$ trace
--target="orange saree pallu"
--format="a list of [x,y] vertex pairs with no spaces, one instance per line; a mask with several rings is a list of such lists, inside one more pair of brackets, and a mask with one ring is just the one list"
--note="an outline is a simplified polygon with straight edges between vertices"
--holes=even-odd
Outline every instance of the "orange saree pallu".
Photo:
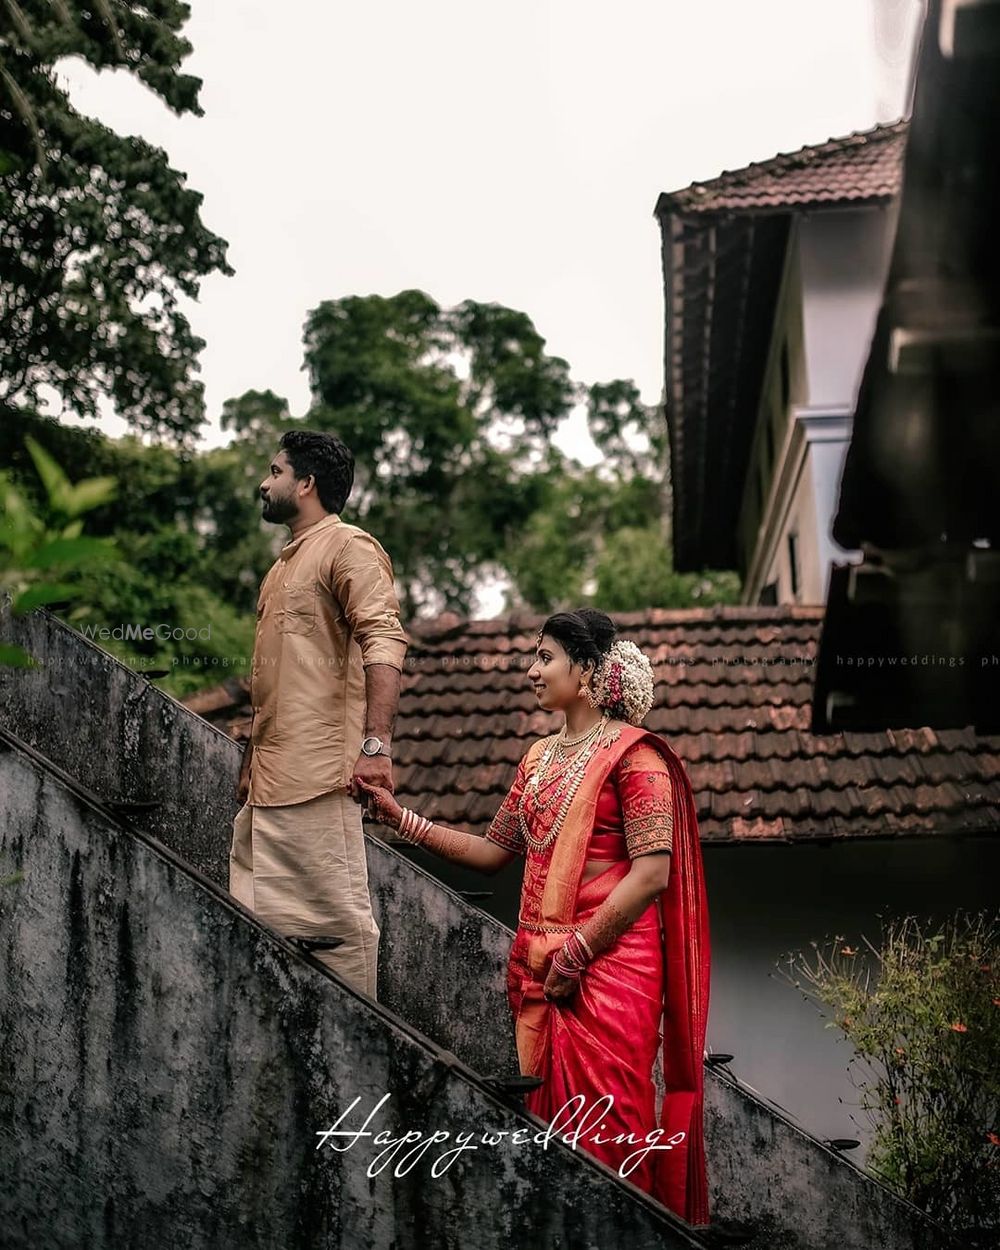
[[[640,728],[613,722],[589,763],[555,840],[539,849],[552,815],[525,793],[520,811],[534,839],[527,844],[519,921],[508,969],[508,992],[522,1073],[542,1077],[544,1084],[526,1097],[526,1107],[549,1124],[556,1119],[556,1136],[577,1133],[577,1143],[693,1225],[709,1223],[703,1131],[703,1060],[708,1009],[710,964],[708,914],[694,799],[684,767],[665,740]],[[554,1003],[544,999],[543,984],[553,955],[573,929],[588,919],[630,870],[630,859],[618,858],[589,881],[582,881],[585,860],[609,856],[593,853],[595,822],[600,794],[624,754],[640,742],[653,746],[667,766],[673,798],[672,855],[668,886],[613,946],[589,965],[574,996]],[[660,1042],[666,1094],[657,1116],[652,1072]],[[521,776],[531,778],[545,744],[542,739],[526,755]]]

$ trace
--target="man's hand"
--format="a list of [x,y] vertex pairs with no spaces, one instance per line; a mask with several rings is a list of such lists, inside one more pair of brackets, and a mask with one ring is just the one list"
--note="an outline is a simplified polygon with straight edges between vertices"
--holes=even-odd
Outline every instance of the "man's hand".
[[394,793],[391,759],[384,755],[368,756],[362,753],[355,764],[350,785],[351,796],[356,802],[365,803],[365,797],[358,784],[359,780],[387,790],[390,794]]
[[549,971],[543,986],[543,993],[546,999],[557,1001],[567,1000],[573,996],[579,987],[579,978],[571,978],[563,976],[554,967],[550,965]]

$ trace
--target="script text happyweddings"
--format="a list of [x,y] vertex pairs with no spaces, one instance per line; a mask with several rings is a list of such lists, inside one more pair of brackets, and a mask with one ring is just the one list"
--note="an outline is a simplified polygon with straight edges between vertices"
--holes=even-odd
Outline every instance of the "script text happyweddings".
[[325,1145],[339,1153],[346,1153],[364,1141],[377,1151],[367,1167],[367,1176],[374,1177],[391,1167],[394,1177],[406,1176],[425,1156],[432,1155],[430,1174],[435,1178],[442,1176],[462,1154],[485,1147],[539,1145],[547,1149],[551,1141],[562,1141],[575,1150],[582,1143],[637,1146],[618,1167],[618,1174],[626,1179],[651,1151],[671,1150],[685,1138],[685,1132],[678,1132],[667,1138],[665,1129],[653,1129],[644,1136],[623,1133],[604,1136],[603,1131],[614,1106],[614,1095],[606,1095],[588,1107],[584,1095],[577,1095],[562,1106],[545,1129],[536,1131],[528,1128],[453,1132],[441,1130],[426,1132],[411,1130],[401,1133],[373,1128],[374,1121],[392,1095],[387,1093],[381,1098],[358,1129],[346,1127],[345,1122],[362,1100],[357,1097],[329,1129],[318,1131],[317,1150]]

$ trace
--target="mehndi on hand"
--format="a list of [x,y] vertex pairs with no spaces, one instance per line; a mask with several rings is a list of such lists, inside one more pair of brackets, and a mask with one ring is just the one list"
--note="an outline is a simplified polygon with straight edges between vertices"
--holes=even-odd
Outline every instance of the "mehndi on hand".
[[398,830],[402,814],[402,808],[391,793],[385,787],[373,785],[357,777],[356,784],[366,797],[366,811],[370,818],[391,828]]

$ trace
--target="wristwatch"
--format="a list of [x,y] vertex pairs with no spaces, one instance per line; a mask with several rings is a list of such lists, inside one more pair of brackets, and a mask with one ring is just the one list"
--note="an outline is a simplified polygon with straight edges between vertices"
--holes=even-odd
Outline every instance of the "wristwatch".
[[384,749],[383,740],[379,737],[374,735],[365,738],[362,742],[361,747],[362,754],[371,757],[380,755],[390,757],[390,752]]

